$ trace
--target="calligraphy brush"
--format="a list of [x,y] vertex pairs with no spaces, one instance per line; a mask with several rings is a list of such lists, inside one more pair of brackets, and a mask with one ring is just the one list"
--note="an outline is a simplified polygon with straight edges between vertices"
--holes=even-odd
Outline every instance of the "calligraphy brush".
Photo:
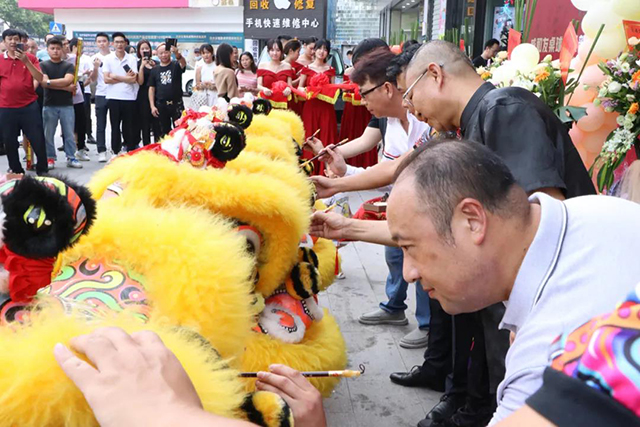
[[[360,370],[348,370],[326,371],[322,371],[300,372],[305,377],[342,377],[353,378],[361,376],[365,371],[365,367],[362,363],[358,366]],[[244,378],[258,378],[258,372],[242,372],[237,376]]]
[[[326,149],[324,149],[320,151],[320,153],[310,159],[307,160],[300,165],[300,167],[304,167],[308,164],[317,159],[326,153]],[[345,138],[345,139],[341,141],[333,147],[331,148],[333,149],[337,148],[349,142],[349,138]]]

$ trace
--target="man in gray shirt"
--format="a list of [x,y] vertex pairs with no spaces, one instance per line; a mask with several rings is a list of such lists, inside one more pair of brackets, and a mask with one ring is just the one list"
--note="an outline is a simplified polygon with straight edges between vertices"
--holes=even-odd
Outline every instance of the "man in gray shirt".
[[611,311],[640,280],[640,264],[636,261],[640,246],[640,227],[634,226],[640,216],[640,205],[617,198],[602,196],[584,196],[562,201],[538,192],[529,198],[502,160],[486,146],[466,141],[444,141],[432,143],[415,150],[403,164],[388,202],[387,223],[378,221],[359,221],[321,212],[315,214],[310,232],[321,237],[367,241],[382,244],[396,243],[404,252],[403,273],[406,281],[420,281],[431,298],[436,298],[449,314],[470,313],[503,301],[507,308],[500,327],[515,333],[515,340],[507,353],[506,374],[498,389],[498,407],[491,423],[499,421],[525,404],[525,400],[542,385],[542,373],[548,361],[550,343],[563,332],[574,329],[594,316]]

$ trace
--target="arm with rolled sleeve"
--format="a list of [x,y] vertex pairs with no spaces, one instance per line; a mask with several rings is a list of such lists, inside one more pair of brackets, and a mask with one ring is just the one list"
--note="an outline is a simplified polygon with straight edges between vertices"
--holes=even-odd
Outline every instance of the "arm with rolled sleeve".
[[484,118],[483,135],[484,143],[501,157],[507,165],[520,185],[529,194],[541,189],[557,188],[563,191],[567,188],[564,181],[564,166],[561,151],[554,144],[548,133],[545,123],[535,109],[525,103],[516,101],[495,106],[488,110]]

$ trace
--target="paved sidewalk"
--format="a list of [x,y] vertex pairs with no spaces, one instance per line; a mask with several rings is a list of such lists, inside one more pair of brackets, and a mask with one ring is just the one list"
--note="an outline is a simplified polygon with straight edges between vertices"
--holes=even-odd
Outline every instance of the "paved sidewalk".
[[[328,307],[339,323],[347,343],[350,368],[355,369],[362,363],[367,367],[365,375],[356,379],[343,379],[331,397],[324,402],[330,427],[368,427],[415,426],[439,400],[440,393],[424,389],[403,388],[390,382],[389,374],[394,371],[408,371],[412,366],[422,364],[424,349],[414,350],[403,349],[398,344],[402,337],[418,326],[414,317],[415,305],[415,293],[410,284],[407,316],[410,322],[407,326],[363,326],[356,320],[362,313],[374,310],[380,302],[386,301],[385,288],[387,269],[384,259],[384,251],[382,246],[363,243],[351,243],[340,250],[343,271],[346,276],[345,280],[338,280],[327,291],[320,294],[319,298],[322,306]],[[67,169],[63,153],[59,152],[55,173],[63,174],[84,184],[105,164],[97,162],[96,145],[89,145],[91,162],[82,162],[84,169]],[[378,195],[376,192],[361,192],[350,195],[350,205],[354,212],[362,202]],[[5,172],[8,168],[6,155],[0,158],[0,169]],[[63,145],[58,136],[56,146]]]

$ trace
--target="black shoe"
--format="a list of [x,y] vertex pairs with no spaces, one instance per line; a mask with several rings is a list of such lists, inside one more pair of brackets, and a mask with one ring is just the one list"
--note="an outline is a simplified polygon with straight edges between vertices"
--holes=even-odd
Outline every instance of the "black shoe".
[[445,390],[445,378],[440,379],[427,376],[422,374],[420,366],[414,366],[410,372],[395,372],[390,375],[390,379],[393,383],[408,387],[419,387],[433,389],[431,390],[442,392]]
[[58,147],[57,150],[58,151],[63,152],[64,150],[64,146],[60,146],[62,147]]
[[38,176],[44,177],[49,176],[49,172],[48,170],[46,171],[37,171],[36,174]]
[[467,404],[460,408],[447,420],[443,422],[444,427],[485,427],[490,421],[495,410],[495,405],[490,403],[489,404],[476,408],[473,407]]
[[432,424],[433,422],[438,423],[442,423],[449,420],[458,410],[460,408],[464,406],[466,398],[464,394],[444,394],[441,398],[439,403],[435,405],[427,415],[425,419],[418,424],[419,427],[425,427],[437,424]]
[[88,136],[87,139],[86,143],[89,144],[96,145],[97,143],[97,142],[92,136]]

